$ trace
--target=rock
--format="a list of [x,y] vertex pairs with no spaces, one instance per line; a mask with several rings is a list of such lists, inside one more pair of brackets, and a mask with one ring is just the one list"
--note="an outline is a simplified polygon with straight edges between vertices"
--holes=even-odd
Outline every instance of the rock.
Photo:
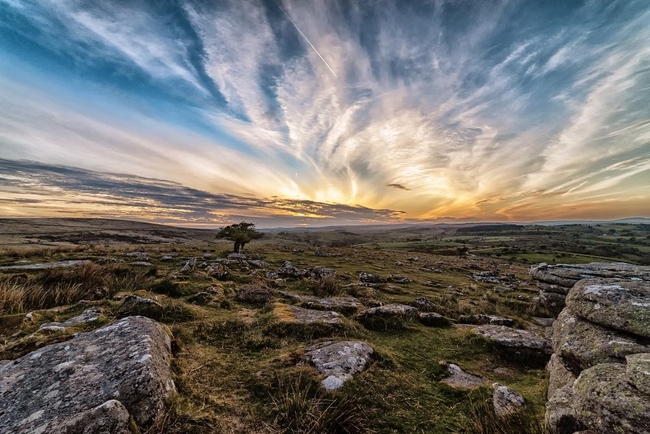
[[217,263],[217,264],[207,267],[206,270],[207,275],[220,281],[224,281],[229,279],[230,275],[228,268],[224,264]]
[[248,261],[248,263],[253,266],[259,268],[265,268],[267,267],[267,263],[265,261],[261,260],[252,260]]
[[130,262],[129,265],[136,266],[149,267],[153,266],[151,265],[153,264],[147,261],[132,261],[134,262]]
[[514,325],[514,320],[506,318],[496,316],[492,315],[478,314],[473,315],[463,315],[459,316],[458,321],[459,323],[466,324],[484,325],[487,324],[498,325],[502,325],[510,327]]
[[555,318],[536,317],[532,317],[531,320],[535,323],[541,326],[546,327],[552,327],[553,323],[555,322]]
[[525,401],[521,395],[512,389],[498,383],[494,383],[493,386],[494,390],[493,395],[493,404],[495,413],[498,417],[503,418],[508,417],[518,412],[523,408]]
[[285,261],[282,265],[278,270],[278,275],[282,277],[290,277],[297,278],[302,277],[303,272],[299,269],[294,266],[290,261]]
[[165,255],[161,256],[160,260],[163,261],[170,261],[174,259],[173,256],[169,255]]
[[603,433],[648,434],[650,415],[650,399],[628,383],[627,378],[626,365],[615,363],[609,364],[600,364],[583,371],[576,381],[573,388],[574,392],[573,407],[577,418],[589,429]]
[[[125,410],[140,427],[148,427],[163,415],[165,401],[175,390],[170,367],[170,338],[161,325],[152,320],[142,317],[128,317],[89,333],[81,333],[69,341],[47,346],[26,355],[0,368],[0,432],[23,433],[62,433],[129,432],[121,430],[124,426]],[[107,431],[100,430],[102,419]],[[90,424],[90,428],[85,428],[85,423]]]
[[556,390],[549,398],[546,405],[545,424],[551,434],[572,434],[576,431],[584,428],[584,426],[576,417],[574,413],[573,406],[574,394],[572,385],[567,385]]
[[125,297],[124,298],[118,312],[118,317],[140,315],[155,319],[161,319],[163,312],[163,308],[161,304],[151,299],[131,294]]
[[320,266],[316,266],[303,272],[303,277],[309,277],[315,279],[321,279],[329,277],[333,277],[336,276],[336,272],[334,269],[322,267]]
[[628,356],[626,358],[627,363],[626,370],[628,377],[628,381],[635,386],[638,390],[647,395],[650,401],[650,353],[642,353]]
[[285,297],[289,298],[297,302],[300,306],[311,309],[335,311],[350,315],[358,312],[364,305],[359,300],[354,297],[348,296],[339,296],[322,298],[314,296],[282,292],[281,294]]
[[307,309],[296,306],[279,303],[274,304],[274,313],[275,315],[281,323],[289,323],[307,325],[317,324],[332,325],[338,325],[342,324],[341,315],[336,312]]
[[149,262],[149,258],[146,252],[129,252],[125,254],[125,256],[135,258],[136,262],[137,261]]
[[583,370],[600,363],[621,363],[625,361],[625,357],[632,354],[650,352],[650,347],[643,345],[633,336],[622,334],[613,330],[602,327],[579,318],[568,309],[564,309],[555,322],[553,328],[553,351],[561,357],[565,366],[577,374]]
[[482,325],[473,330],[474,333],[485,338],[489,341],[506,348],[530,350],[550,355],[552,351],[548,340],[532,332],[498,325]]
[[408,284],[413,282],[413,279],[411,279],[405,276],[399,275],[390,274],[386,280],[388,282],[402,284]]
[[404,325],[404,321],[410,321],[419,316],[418,310],[411,306],[400,304],[390,304],[367,309],[361,312],[358,318],[366,327],[373,329],[385,330],[392,329],[401,329]]
[[247,259],[247,257],[245,254],[239,253],[230,253],[227,257],[228,260],[233,261],[243,261]]
[[451,321],[448,319],[437,313],[431,312],[420,312],[419,315],[420,322],[425,325],[435,327],[446,327],[451,325]]
[[387,281],[386,280],[377,275],[365,272],[361,272],[359,275],[359,279],[361,282],[368,283],[374,283],[372,284],[380,283],[384,283]]
[[262,286],[246,286],[241,288],[237,295],[237,300],[248,303],[259,304],[259,305],[268,303],[272,300],[274,296],[274,292],[270,289]]
[[280,278],[279,274],[274,272],[273,272],[270,271],[265,274],[266,278],[271,280],[275,280]]
[[646,266],[640,266],[618,262],[594,262],[586,264],[563,264],[551,265],[543,263],[531,266],[530,271],[530,275],[535,279],[542,282],[559,286],[566,288],[570,288],[579,280],[591,278],[615,278],[630,279],[634,278],[647,281],[650,281],[650,267]]
[[492,283],[497,284],[501,282],[498,278],[498,273],[494,271],[482,271],[484,272],[474,273],[472,276],[473,280],[480,282],[487,283]]
[[181,272],[186,273],[188,273],[192,271],[196,266],[196,258],[191,258],[185,263],[181,271]]
[[650,338],[650,281],[635,281],[615,279],[587,279],[579,282],[572,288],[567,297],[567,306],[579,316],[600,325],[644,337]]
[[548,312],[552,315],[556,316],[564,309],[565,305],[565,295],[560,294],[552,292],[548,292],[540,289],[539,294],[539,300],[542,306],[544,306]]
[[317,370],[327,377],[320,383],[327,389],[338,389],[355,374],[365,370],[374,351],[370,345],[360,341],[342,341],[338,342],[328,341],[313,345],[307,348],[303,360],[314,365]]
[[547,394],[549,398],[559,389],[568,386],[572,387],[577,377],[574,373],[567,369],[562,362],[562,360],[559,355],[553,353],[546,367],[546,369],[549,374],[549,382]]
[[38,330],[61,331],[68,327],[81,325],[91,323],[96,321],[101,318],[102,314],[102,310],[99,308],[91,308],[86,310],[81,314],[65,321],[60,323],[56,322],[42,324]]
[[414,300],[413,305],[414,303],[415,307],[423,311],[432,311],[436,310],[436,306],[434,302],[429,299],[425,297],[419,297]]
[[449,364],[447,367],[448,376],[442,379],[441,382],[444,383],[453,388],[466,389],[471,389],[479,387],[486,384],[488,382],[485,378],[471,374],[465,371],[459,366],[455,364]]

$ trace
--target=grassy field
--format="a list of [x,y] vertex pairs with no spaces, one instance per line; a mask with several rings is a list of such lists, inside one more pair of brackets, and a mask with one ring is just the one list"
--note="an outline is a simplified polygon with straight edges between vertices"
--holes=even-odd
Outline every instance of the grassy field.
[[[106,241],[106,234],[116,229],[104,227],[96,243],[90,234],[81,241],[76,234],[66,240],[66,231],[59,231],[57,245],[32,244],[28,250],[12,243],[0,250],[0,265],[67,260],[89,260],[82,266],[44,270],[0,269],[0,359],[13,359],[46,344],[64,340],[90,326],[53,333],[37,332],[41,323],[70,318],[92,305],[103,308],[104,316],[92,329],[120,317],[121,297],[133,293],[156,300],[163,306],[156,318],[169,326],[174,335],[173,367],[179,394],[168,405],[167,416],[150,433],[310,433],[340,432],[411,433],[463,433],[540,432],[546,386],[544,360],[507,356],[470,332],[466,325],[434,329],[413,321],[388,330],[367,328],[351,316],[338,328],[316,328],[287,326],[274,304],[250,304],[237,300],[238,291],[253,286],[300,294],[317,294],[324,287],[312,279],[268,279],[265,271],[276,271],[286,259],[301,269],[318,266],[336,269],[336,280],[328,286],[329,293],[352,295],[367,303],[412,303],[416,297],[427,297],[436,304],[436,312],[454,320],[461,314],[477,313],[494,314],[515,319],[517,326],[543,332],[530,318],[547,315],[535,302],[537,291],[527,272],[530,263],[540,261],[577,262],[594,260],[594,255],[532,248],[535,231],[526,227],[523,235],[410,231],[373,232],[358,234],[336,232],[276,233],[246,247],[247,258],[265,260],[266,269],[228,264],[228,279],[216,280],[200,265],[227,256],[232,247],[228,242],[212,240],[213,233],[168,229],[166,242]],[[357,339],[367,342],[376,350],[372,365],[336,392],[327,392],[318,386],[321,378],[313,368],[298,363],[308,344],[327,339]],[[454,389],[439,381],[445,375],[445,363],[455,363],[473,373],[514,388],[527,399],[526,417],[509,428],[490,419],[491,388],[480,388],[470,392]],[[414,281],[408,284],[386,283],[371,287],[358,286],[359,272],[406,276]],[[501,285],[476,281],[474,274],[491,270],[507,281],[508,291],[498,291]],[[141,240],[151,237],[151,227],[132,227],[127,234]],[[148,265],[133,265],[133,252],[146,252]],[[643,228],[631,226],[631,236],[645,243]],[[184,262],[197,257],[197,268],[182,274]],[[413,245],[447,249],[436,255]],[[504,256],[499,250],[517,245],[518,252]],[[42,240],[25,230],[21,237]],[[555,237],[545,235],[547,246],[551,246]],[[274,302],[292,303],[277,295]],[[583,233],[575,228],[568,228],[569,233]],[[618,235],[629,229],[617,227]]]

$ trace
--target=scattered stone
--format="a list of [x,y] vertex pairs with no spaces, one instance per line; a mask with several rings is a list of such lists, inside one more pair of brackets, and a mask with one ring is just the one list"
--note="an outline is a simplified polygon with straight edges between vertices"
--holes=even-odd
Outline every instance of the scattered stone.
[[63,268],[79,266],[84,265],[91,262],[88,260],[68,260],[64,261],[57,261],[42,263],[25,264],[17,265],[0,266],[0,270],[37,270],[53,268]]
[[500,281],[498,278],[498,273],[494,271],[482,271],[484,272],[474,273],[472,276],[473,280],[477,281],[478,282],[498,284]]
[[466,389],[473,389],[481,386],[487,384],[487,379],[469,373],[465,371],[459,366],[455,364],[449,364],[447,367],[448,376],[440,381],[453,388]]
[[413,303],[415,307],[423,311],[432,311],[436,310],[437,307],[434,302],[429,299],[425,297],[419,297],[415,299]]
[[498,383],[494,383],[493,386],[494,390],[493,395],[493,402],[495,413],[498,417],[503,418],[508,417],[520,411],[523,407],[525,403],[524,397],[512,389]]
[[399,275],[390,274],[386,280],[388,282],[402,284],[408,284],[413,282],[413,279],[411,279],[405,276]]
[[294,323],[306,325],[319,324],[337,325],[342,324],[341,315],[337,312],[307,309],[296,306],[277,303],[274,306],[274,312],[279,321],[285,323]]
[[228,260],[233,261],[243,261],[247,259],[247,257],[245,254],[239,253],[230,253],[227,258]]
[[130,252],[125,254],[125,256],[135,258],[136,261],[144,261],[148,262],[149,258],[146,252]]
[[394,303],[377,307],[370,308],[361,313],[361,315],[366,316],[396,317],[398,317],[406,319],[410,319],[418,316],[418,312],[416,308],[406,305]]
[[216,279],[220,281],[224,281],[229,279],[230,275],[229,269],[224,265],[220,263],[213,265],[206,268],[206,272],[208,276]]
[[431,312],[420,312],[419,315],[420,322],[425,325],[435,327],[446,327],[451,325],[451,321],[448,319],[437,313]]
[[55,322],[42,324],[38,330],[51,331],[62,331],[69,327],[81,325],[90,323],[95,322],[101,318],[102,314],[102,310],[99,308],[91,308],[86,310],[81,314],[67,320],[63,322]]
[[362,282],[367,283],[371,283],[375,284],[380,283],[384,283],[387,281],[386,280],[377,275],[365,272],[361,272],[359,275],[359,280]]
[[123,433],[125,416],[129,415],[140,427],[147,428],[163,415],[165,401],[175,390],[170,367],[170,338],[161,325],[149,319],[141,317],[128,317],[92,332],[80,334],[68,341],[44,347],[0,367],[0,432],[23,433],[103,432],[110,433]]
[[117,313],[118,317],[122,317],[139,315],[158,320],[162,317],[163,311],[163,306],[159,303],[151,299],[131,294],[124,297],[121,305]]
[[302,276],[303,272],[292,264],[290,261],[285,261],[279,269],[277,274],[282,277],[289,277],[298,278]]
[[274,295],[274,291],[266,287],[260,286],[246,286],[241,288],[236,297],[240,301],[248,303],[257,304],[264,304],[268,303],[273,299]]
[[259,268],[265,268],[267,267],[267,263],[265,261],[261,260],[252,260],[248,261],[248,263],[253,266]]
[[579,316],[597,324],[624,332],[632,333],[643,337],[650,338],[650,282],[613,279],[587,279],[577,283],[569,293],[567,297],[567,306]]
[[173,256],[169,255],[164,255],[159,259],[162,261],[170,261],[174,259]]
[[517,349],[531,350],[551,355],[552,351],[548,340],[530,331],[511,328],[506,326],[496,325],[482,325],[473,330],[474,333],[483,337],[489,341],[506,348]]
[[196,258],[191,258],[186,262],[181,271],[181,272],[186,273],[188,273],[192,271],[196,266]]
[[317,370],[326,377],[321,383],[324,388],[331,390],[338,389],[355,374],[365,370],[374,351],[372,347],[366,343],[359,341],[327,341],[307,347],[303,360],[314,365]]
[[273,272],[270,271],[265,274],[266,278],[271,280],[275,280],[280,278],[279,274],[274,272]]
[[151,267],[152,265],[152,263],[145,261],[133,261],[128,264],[134,266]]
[[304,270],[302,274],[304,278],[305,277],[309,277],[315,279],[321,279],[329,277],[333,277],[336,275],[336,271],[334,269],[321,267],[322,266],[317,266],[310,269]]
[[311,309],[335,311],[350,315],[358,312],[364,305],[359,300],[354,297],[348,296],[340,296],[320,298],[320,297],[283,292],[282,295],[297,302],[300,306]]
[[459,316],[458,321],[459,323],[466,324],[484,325],[486,324],[497,325],[501,325],[511,327],[515,324],[514,320],[510,319],[492,315],[478,314],[472,315],[463,315]]

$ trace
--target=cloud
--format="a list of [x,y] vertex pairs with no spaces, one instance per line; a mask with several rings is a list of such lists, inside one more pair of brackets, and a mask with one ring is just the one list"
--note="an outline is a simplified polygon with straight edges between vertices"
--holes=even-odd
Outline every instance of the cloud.
[[410,189],[406,187],[401,184],[395,183],[390,183],[392,184],[387,184],[388,187],[390,187],[403,190],[410,191]]
[[[46,164],[23,160],[18,161],[0,159],[0,190],[4,198],[0,202],[0,210],[6,215],[41,215],[43,209],[53,210],[56,215],[69,214],[100,217],[117,216],[167,222],[203,224],[222,224],[238,218],[257,220],[267,225],[280,221],[297,223],[330,224],[387,221],[401,219],[403,212],[385,209],[372,209],[362,206],[287,199],[275,197],[265,198],[227,194],[217,194],[186,187],[176,182],[115,173],[98,172],[67,166]],[[20,213],[11,213],[12,205],[21,207]]]

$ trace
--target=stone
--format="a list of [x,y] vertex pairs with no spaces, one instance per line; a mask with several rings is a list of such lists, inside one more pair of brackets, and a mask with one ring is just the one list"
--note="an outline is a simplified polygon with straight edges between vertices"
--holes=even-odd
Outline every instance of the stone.
[[531,350],[537,352],[548,354],[552,353],[549,341],[546,339],[530,331],[511,328],[506,326],[494,325],[482,325],[473,330],[474,333],[485,338],[491,342],[510,349],[518,349]]
[[626,370],[628,377],[628,381],[635,386],[638,390],[647,395],[650,400],[650,353],[641,353],[628,356],[626,358],[627,363]]
[[50,427],[51,432],[57,432],[69,434],[132,434],[133,432],[130,422],[130,415],[128,411],[120,401],[112,399],[94,408],[79,413],[68,419],[61,422],[54,421]]
[[187,261],[186,262],[181,270],[181,272],[186,273],[188,273],[192,271],[196,266],[196,258],[192,258]]
[[498,278],[498,273],[494,271],[482,271],[484,272],[474,273],[472,276],[473,280],[477,281],[478,282],[498,284],[501,282]]
[[303,358],[304,361],[313,365],[321,373],[327,377],[321,382],[324,388],[331,390],[340,388],[347,381],[351,379],[353,375],[365,370],[371,360],[374,350],[371,346],[364,342],[358,341],[326,341],[306,348],[306,352]]
[[567,297],[567,306],[579,316],[597,324],[624,332],[635,334],[650,339],[650,281],[637,281],[614,279],[587,279],[579,282],[572,288]]
[[290,277],[297,278],[302,277],[303,272],[292,264],[290,261],[285,261],[279,269],[277,274],[282,277]]
[[459,316],[458,321],[459,323],[466,324],[484,325],[487,324],[498,325],[502,325],[510,327],[514,325],[514,320],[497,316],[492,315],[478,314],[473,315],[463,315]]
[[437,307],[434,302],[429,299],[425,297],[419,297],[414,300],[413,305],[414,303],[415,307],[423,311],[434,311]]
[[548,292],[540,289],[539,294],[539,301],[542,306],[552,315],[557,316],[564,309],[565,305],[565,295],[560,294],[553,292]]
[[419,312],[419,319],[421,323],[427,326],[436,327],[446,327],[451,325],[451,321],[443,316],[437,313],[431,312]]
[[81,314],[62,322],[55,322],[42,324],[38,330],[60,331],[64,330],[68,327],[77,326],[95,322],[101,318],[102,314],[101,308],[91,308],[86,310]]
[[231,261],[243,261],[247,259],[247,257],[245,254],[239,253],[230,253],[229,255],[228,253],[227,259]]
[[[65,432],[76,433],[104,432],[98,425],[102,419],[106,422],[105,426],[116,427],[114,431],[108,429],[107,433],[124,432],[125,410],[140,427],[147,428],[164,414],[165,401],[175,390],[170,365],[171,352],[169,336],[162,325],[150,319],[136,316],[126,318],[92,332],[78,334],[71,340],[43,347],[16,360],[0,367],[0,432],[40,434]],[[68,427],[84,427],[84,421],[88,421],[92,428],[70,431]]]
[[336,272],[334,269],[322,267],[321,266],[317,266],[306,270],[302,273],[304,277],[309,277],[315,279],[322,279],[336,276]]
[[267,267],[267,263],[265,261],[261,260],[252,260],[248,261],[248,263],[253,266],[259,268],[265,268]]
[[125,254],[128,257],[130,257],[135,259],[135,261],[139,261],[148,262],[149,258],[146,252],[129,252]]
[[601,433],[647,434],[650,420],[650,400],[648,396],[638,390],[629,383],[625,365],[616,363],[600,364],[583,371],[575,382],[574,387],[573,409],[578,420],[584,424],[586,428]]
[[641,266],[618,262],[594,262],[586,264],[555,264],[551,265],[544,263],[531,266],[529,273],[534,279],[545,283],[552,284],[566,288],[570,288],[579,280],[591,278],[615,278],[630,279],[634,278],[647,281],[650,281],[650,266]]
[[577,377],[574,373],[567,369],[559,355],[553,354],[545,368],[549,374],[549,381],[547,395],[549,398],[559,389],[567,386],[572,387]]
[[342,324],[341,317],[337,312],[306,309],[295,306],[288,306],[293,316],[293,322],[301,324],[313,324],[317,323],[326,324]]
[[174,259],[173,256],[169,255],[165,255],[161,256],[160,260],[163,261],[170,261]]
[[577,374],[583,370],[601,363],[623,363],[627,355],[650,352],[650,347],[642,344],[633,335],[625,335],[614,330],[608,329],[584,320],[574,314],[567,308],[559,315],[553,326],[553,351],[561,357],[565,366]]
[[217,264],[206,267],[206,272],[208,276],[216,279],[220,281],[224,281],[229,279],[230,275],[229,269],[223,264],[217,263]]
[[154,300],[131,294],[124,297],[121,305],[117,313],[118,317],[141,315],[157,320],[161,318],[163,313],[163,306]]
[[399,275],[390,274],[386,280],[388,282],[402,284],[408,284],[413,282],[413,279],[409,278],[405,276]]
[[129,265],[136,266],[147,267],[151,267],[152,265],[152,263],[147,261],[132,261],[134,262],[130,262]]
[[394,303],[391,304],[370,308],[362,312],[361,315],[366,316],[400,317],[407,319],[411,319],[418,316],[418,312],[416,308],[407,305]]
[[379,283],[384,283],[387,281],[386,280],[377,275],[365,272],[361,272],[359,275],[359,279],[361,282],[368,283],[376,284]]
[[551,317],[550,318],[544,317],[532,317],[531,320],[538,325],[545,327],[552,327],[553,323],[555,322],[555,318]]
[[455,364],[449,364],[447,367],[447,376],[441,380],[441,382],[453,388],[464,389],[473,389],[487,384],[487,379],[464,371],[461,367]]
[[548,430],[552,434],[572,434],[576,431],[584,428],[584,425],[577,419],[573,409],[574,394],[572,384],[558,389],[551,395],[550,394],[546,405],[545,424]]
[[259,305],[268,303],[272,300],[274,296],[274,291],[266,287],[260,286],[246,286],[241,288],[236,297],[240,301],[255,304],[259,304]]
[[504,418],[508,417],[520,411],[524,407],[525,401],[521,395],[512,389],[499,383],[495,383],[492,385],[494,390],[493,395],[493,404],[495,413],[497,417]]
[[320,297],[283,292],[280,294],[293,300],[303,307],[311,309],[334,311],[349,315],[357,313],[364,306],[357,298],[349,296]]

